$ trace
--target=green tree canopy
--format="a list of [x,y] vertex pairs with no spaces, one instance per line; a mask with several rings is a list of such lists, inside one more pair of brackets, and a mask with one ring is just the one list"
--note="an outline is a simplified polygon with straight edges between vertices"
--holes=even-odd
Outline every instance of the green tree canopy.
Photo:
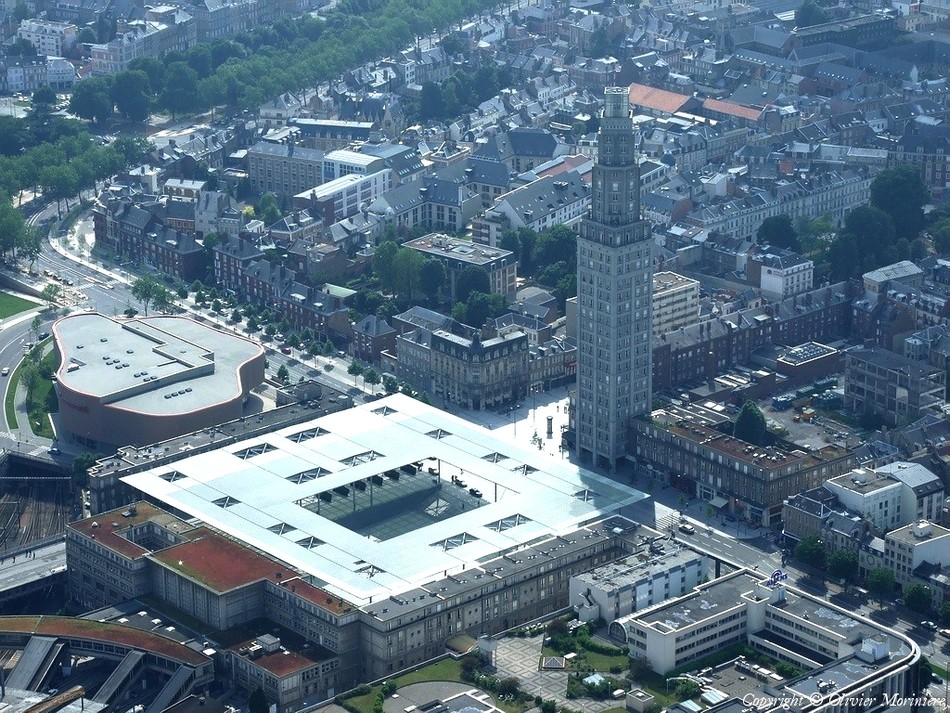
[[111,89],[111,83],[107,78],[99,77],[91,77],[76,84],[72,92],[69,105],[70,113],[81,118],[100,124],[109,119],[113,113],[113,105]]
[[128,121],[141,122],[147,119],[149,115],[151,90],[149,77],[143,70],[130,70],[116,74],[112,90],[112,98],[121,115]]
[[250,713],[269,713],[269,705],[264,691],[262,687],[258,687],[249,695],[249,709]]
[[175,115],[192,112],[199,108],[198,103],[198,74],[185,62],[173,62],[167,68],[164,83],[164,91],[162,97],[162,104]]
[[148,315],[148,309],[150,304],[169,301],[167,294],[167,290],[160,282],[150,275],[145,275],[135,280],[131,287],[132,295],[142,304],[145,315]]
[[741,410],[734,425],[734,436],[739,439],[755,445],[765,445],[767,434],[767,427],[764,415],[757,405],[751,401],[746,401]]
[[491,293],[491,288],[489,275],[485,269],[476,265],[470,265],[459,273],[456,279],[454,296],[457,302],[465,302],[473,292]]
[[868,590],[882,601],[893,594],[895,582],[895,577],[893,572],[889,569],[885,567],[877,567],[870,570],[867,575],[865,581]]
[[445,282],[445,271],[442,262],[431,258],[424,261],[420,269],[419,278],[419,288],[426,296],[431,301],[435,299]]
[[390,241],[384,241],[374,251],[372,263],[374,273],[378,278],[380,282],[380,286],[384,292],[390,293],[395,291],[396,282],[395,259],[396,255],[400,249],[397,243]]
[[34,105],[41,105],[50,106],[56,103],[57,99],[56,92],[49,85],[45,85],[33,91],[32,100]]
[[763,220],[757,231],[757,242],[761,245],[770,245],[774,247],[787,249],[795,251],[799,250],[798,238],[790,216],[785,214],[771,216]]
[[808,536],[804,538],[795,546],[794,553],[795,558],[804,564],[820,569],[824,569],[826,560],[826,555],[824,544],[820,538],[816,536]]
[[829,15],[813,0],[805,0],[795,13],[795,21],[797,26],[803,28],[825,23],[829,21]]
[[932,593],[930,587],[921,583],[915,583],[904,588],[903,597],[906,606],[914,611],[922,614],[926,614],[930,612],[932,607]]
[[903,164],[882,170],[871,183],[870,196],[871,205],[887,213],[891,218],[898,238],[914,239],[922,230],[925,220],[923,207],[930,199],[930,192],[923,180],[920,170],[912,164]]
[[859,564],[857,553],[850,549],[838,548],[828,557],[827,564],[827,568],[829,575],[836,579],[843,579],[849,581],[853,581],[858,572]]

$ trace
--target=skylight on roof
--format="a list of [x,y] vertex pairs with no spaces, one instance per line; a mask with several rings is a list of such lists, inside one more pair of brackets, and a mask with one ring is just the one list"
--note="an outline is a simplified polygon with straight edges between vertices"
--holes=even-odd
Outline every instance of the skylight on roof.
[[482,457],[482,459],[494,463],[496,463],[507,458],[503,454],[496,452],[492,452]]
[[574,497],[585,502],[588,502],[594,498],[600,496],[595,492],[589,489],[585,489],[575,493]]
[[430,546],[439,548],[445,551],[448,551],[459,547],[470,542],[476,541],[479,539],[468,533],[464,532],[459,534],[431,544]]
[[285,479],[297,485],[308,482],[321,477],[331,472],[321,467],[306,470],[290,475]]
[[172,483],[176,481],[186,477],[186,476],[178,471],[170,471],[172,472],[162,474],[160,477],[167,482]]
[[233,455],[243,460],[258,456],[276,449],[274,446],[268,443],[262,443],[236,452]]
[[288,440],[298,443],[304,442],[325,434],[328,433],[325,429],[319,427],[315,427],[298,432],[287,436]]
[[230,496],[226,496],[212,501],[214,505],[223,508],[228,508],[241,503],[240,501]]
[[284,522],[280,522],[267,528],[271,532],[279,535],[283,534],[296,528]]
[[434,438],[438,440],[453,434],[441,428],[437,428],[425,434],[428,436]]
[[372,410],[372,414],[373,413],[378,415],[387,416],[391,414],[398,413],[396,410],[388,406],[383,406]]
[[531,522],[531,520],[523,515],[517,513],[515,514],[487,524],[486,527],[497,532],[502,532],[526,523]]
[[374,450],[364,452],[354,455],[342,460],[341,463],[347,466],[356,466],[365,463],[371,462],[384,456]]
[[317,538],[312,536],[308,536],[303,538],[296,541],[296,544],[306,549],[311,550],[325,543],[323,541]]

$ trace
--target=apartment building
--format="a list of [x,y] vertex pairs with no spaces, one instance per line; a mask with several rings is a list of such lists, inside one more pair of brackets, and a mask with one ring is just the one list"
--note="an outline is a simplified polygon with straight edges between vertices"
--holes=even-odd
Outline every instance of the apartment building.
[[573,225],[580,221],[590,206],[590,189],[576,171],[572,170],[539,179],[498,197],[493,206],[472,222],[472,235],[475,242],[489,246],[497,246],[504,232],[511,229],[528,228],[538,232],[558,224]]
[[127,70],[132,60],[141,57],[149,57],[158,58],[171,51],[186,51],[196,43],[196,28],[192,16],[183,10],[166,6],[158,6],[147,10],[145,20],[137,20],[127,23],[114,39],[106,43],[91,45],[90,50],[93,75],[113,74]]
[[655,340],[659,335],[696,323],[700,320],[699,307],[700,283],[696,280],[671,272],[658,272],[653,275],[653,298],[652,329]]
[[78,34],[78,29],[75,24],[30,19],[22,21],[17,31],[17,37],[30,43],[39,55],[62,57],[74,47]]
[[441,399],[448,405],[456,405],[475,410],[494,410],[523,400],[528,393],[529,373],[528,367],[529,347],[527,335],[522,332],[512,332],[493,338],[483,340],[477,330],[469,337],[442,330],[431,333],[430,343],[432,394]]
[[799,492],[818,486],[827,479],[849,472],[856,464],[853,453],[834,444],[808,452],[753,445],[696,422],[684,419],[681,414],[656,409],[647,420],[638,418],[631,421],[631,455],[665,475],[681,489],[708,502],[714,507],[736,513],[749,522],[769,527],[781,521],[784,500]]
[[751,283],[761,289],[763,296],[773,300],[779,300],[813,290],[814,263],[798,254],[788,251],[769,250],[763,254],[753,254],[749,256],[746,266],[747,277]]
[[270,192],[279,197],[289,198],[323,183],[323,151],[299,147],[292,144],[281,144],[266,142],[259,142],[247,150],[248,177],[252,190],[258,193]]
[[298,208],[306,208],[316,212],[323,220],[324,224],[328,225],[356,214],[393,187],[392,170],[384,169],[365,175],[352,173],[336,178],[297,194],[293,198],[293,207]]

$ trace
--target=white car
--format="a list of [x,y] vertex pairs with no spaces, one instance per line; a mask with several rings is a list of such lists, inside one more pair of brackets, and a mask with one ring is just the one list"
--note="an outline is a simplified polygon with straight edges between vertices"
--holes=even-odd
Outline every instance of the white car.
[[688,523],[681,523],[679,526],[679,530],[684,533],[691,535],[695,533],[695,527]]
[[5,377],[9,375],[9,371],[10,371],[9,367],[3,367],[0,371],[0,375],[1,375]]

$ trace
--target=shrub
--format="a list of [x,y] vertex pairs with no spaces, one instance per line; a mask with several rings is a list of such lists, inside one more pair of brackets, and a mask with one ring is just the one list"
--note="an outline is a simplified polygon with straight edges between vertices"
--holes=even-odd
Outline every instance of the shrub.
[[556,703],[554,699],[550,699],[543,701],[540,705],[541,713],[556,713]]

